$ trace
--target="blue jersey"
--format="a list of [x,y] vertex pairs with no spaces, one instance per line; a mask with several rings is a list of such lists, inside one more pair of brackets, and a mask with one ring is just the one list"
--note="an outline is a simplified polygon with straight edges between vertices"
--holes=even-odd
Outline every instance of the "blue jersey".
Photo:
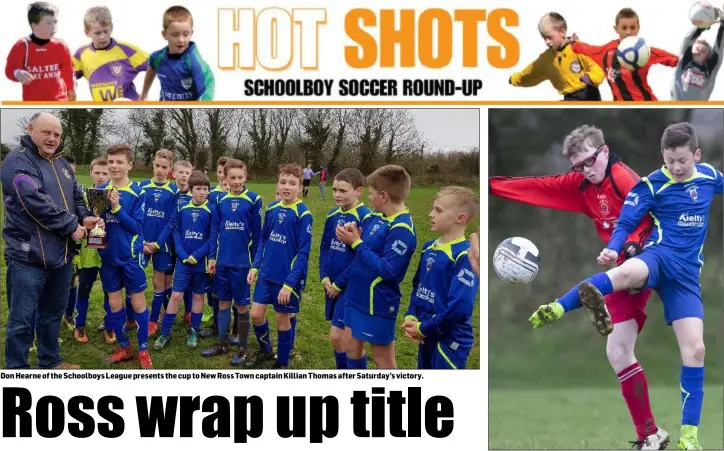
[[175,197],[176,211],[178,211],[184,206],[191,202],[192,197],[189,190],[183,192],[179,189],[178,189]]
[[268,205],[263,226],[258,249],[254,260],[253,267],[259,270],[258,277],[272,283],[284,286],[300,295],[306,283],[313,225],[312,215],[308,208],[300,199],[292,204],[285,205],[280,201],[276,201]]
[[222,189],[221,185],[217,185],[217,186],[210,190],[208,195],[208,199],[213,205],[217,205],[219,200],[225,195],[228,193]]
[[355,258],[341,277],[342,285],[348,305],[374,316],[396,318],[399,308],[401,297],[400,285],[404,279],[408,267],[416,247],[416,231],[408,209],[388,217],[375,211],[362,222],[362,238],[352,245],[355,252]]
[[694,175],[682,182],[674,182],[673,178],[665,166],[640,180],[627,195],[616,227],[607,248],[619,252],[623,246],[627,234],[634,229],[642,217],[648,213],[654,218],[655,227],[645,247],[655,245],[673,251],[677,257],[698,266],[704,263],[702,254],[711,202],[715,194],[722,194],[722,173],[708,164],[696,164]]
[[199,100],[208,101],[213,100],[215,85],[214,76],[211,69],[201,56],[194,42],[191,42],[186,50],[180,54],[169,54],[167,47],[152,53],[149,59],[149,65],[156,72],[161,84],[160,101],[195,101]]
[[194,272],[206,273],[209,253],[213,251],[213,243],[210,239],[212,226],[216,213],[216,208],[207,201],[197,206],[192,202],[182,207],[175,216],[173,231],[176,255],[181,262],[192,256],[198,262],[193,268]]
[[169,253],[171,248],[169,239],[171,230],[168,226],[176,211],[175,201],[177,189],[169,180],[163,184],[159,184],[153,180],[146,180],[139,183],[144,192],[146,203],[145,214],[143,222],[143,237],[146,242],[155,243],[159,246],[159,252]]
[[134,259],[139,259],[139,264],[143,257],[143,234],[142,234],[145,204],[145,195],[138,183],[131,181],[126,187],[114,187],[111,182],[99,187],[99,189],[118,190],[120,197],[118,208],[113,210],[107,208],[101,216],[106,225],[107,245],[105,249],[98,249],[102,264],[108,264],[122,266]]
[[344,224],[348,222],[354,222],[359,228],[366,216],[371,213],[371,209],[360,203],[350,209],[345,211],[341,207],[333,209],[327,215],[320,246],[319,261],[319,272],[321,281],[328,279],[339,289],[338,279],[352,261],[355,254],[348,248],[346,244],[338,240],[336,236],[336,226]]
[[473,272],[468,257],[469,242],[462,237],[449,243],[440,244],[439,239],[428,241],[422,248],[422,254],[413,281],[410,303],[406,316],[410,316],[420,322],[419,330],[422,335],[437,340],[449,340],[468,348],[472,347],[474,339],[472,321],[474,305],[478,293],[479,281]]
[[218,212],[212,231],[212,240],[216,246],[216,253],[212,257],[216,262],[217,266],[240,268],[250,268],[257,250],[262,227],[262,198],[257,194],[246,189],[239,196],[227,192],[218,202],[217,208]]

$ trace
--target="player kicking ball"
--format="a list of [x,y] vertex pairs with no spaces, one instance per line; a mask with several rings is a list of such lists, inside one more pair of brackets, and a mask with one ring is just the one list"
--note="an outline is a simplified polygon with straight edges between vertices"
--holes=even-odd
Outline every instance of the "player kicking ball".
[[636,184],[627,197],[610,241],[598,258],[599,264],[611,264],[615,262],[627,236],[648,212],[655,218],[656,225],[641,253],[609,271],[596,274],[574,287],[559,300],[546,306],[541,306],[534,315],[547,323],[562,318],[562,309],[552,308],[556,303],[572,302],[597,307],[601,321],[610,321],[602,297],[615,291],[630,289],[654,288],[662,300],[666,323],[673,327],[679,345],[682,362],[680,381],[682,397],[682,423],[678,446],[681,450],[702,449],[697,438],[703,400],[704,373],[703,306],[699,277],[703,261],[702,254],[710,206],[715,194],[722,194],[724,185],[722,173],[708,164],[698,164],[701,155],[694,127],[687,123],[669,125],[664,132],[661,143],[664,166]]

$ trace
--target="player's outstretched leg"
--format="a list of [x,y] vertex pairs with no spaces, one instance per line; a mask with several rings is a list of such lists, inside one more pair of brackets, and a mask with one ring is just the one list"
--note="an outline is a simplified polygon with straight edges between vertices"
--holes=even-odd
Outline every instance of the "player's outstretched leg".
[[672,325],[676,334],[682,358],[682,365],[680,377],[680,383],[682,402],[682,424],[678,444],[678,449],[685,450],[696,450],[701,449],[698,438],[698,427],[700,420],[704,394],[704,359],[705,349],[703,339],[703,321],[697,317],[688,317],[672,321]]

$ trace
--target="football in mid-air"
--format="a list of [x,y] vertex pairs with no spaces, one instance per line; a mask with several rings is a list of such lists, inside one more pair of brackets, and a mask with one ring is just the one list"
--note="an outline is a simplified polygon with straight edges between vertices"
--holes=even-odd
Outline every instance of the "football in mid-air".
[[706,29],[712,26],[719,18],[718,12],[714,6],[707,2],[700,1],[693,4],[690,9],[689,16],[691,22],[696,28]]
[[540,260],[539,251],[535,244],[525,238],[517,237],[513,237],[505,240],[499,244],[495,251],[493,258],[493,263],[496,274],[502,279],[507,282],[517,284],[523,284],[530,283],[536,276],[538,272]]
[[647,65],[650,58],[650,49],[644,39],[636,36],[630,36],[620,41],[616,52],[616,56],[621,66],[629,70],[634,71]]

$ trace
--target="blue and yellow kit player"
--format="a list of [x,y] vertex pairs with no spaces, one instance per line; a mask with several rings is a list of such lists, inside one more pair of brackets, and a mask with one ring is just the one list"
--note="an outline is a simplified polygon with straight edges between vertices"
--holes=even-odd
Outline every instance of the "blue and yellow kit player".
[[480,207],[473,191],[467,188],[451,186],[443,188],[438,192],[429,215],[432,231],[438,233],[439,237],[424,244],[417,270],[413,279],[410,303],[403,325],[406,335],[419,343],[418,369],[464,369],[474,341],[472,317],[480,282],[473,272],[468,256],[469,241],[465,239],[465,228],[475,217]]
[[351,247],[356,256],[342,277],[349,282],[341,295],[345,297],[345,328],[350,330],[351,334],[346,341],[347,363],[349,369],[367,369],[367,358],[364,351],[364,342],[371,343],[372,356],[379,369],[396,369],[394,348],[396,321],[402,295],[400,287],[417,246],[415,226],[405,202],[410,190],[411,183],[409,175],[403,167],[395,165],[387,165],[379,168],[369,175],[367,180],[370,205],[376,210],[363,221],[361,235],[354,222],[337,226],[336,233],[338,239]]
[[337,369],[347,369],[346,351],[344,345],[344,314],[345,308],[344,297],[339,294],[346,287],[342,275],[354,258],[355,253],[336,237],[336,226],[348,223],[354,223],[356,227],[361,227],[362,222],[371,212],[370,208],[364,205],[359,199],[362,194],[364,185],[364,176],[358,169],[348,168],[340,171],[335,177],[333,183],[333,190],[336,207],[327,214],[320,246],[319,259],[319,269],[320,279],[325,290],[325,319],[330,322],[330,340],[333,347]]
[[248,277],[249,284],[253,285],[258,274],[259,280],[256,284],[253,296],[254,303],[251,314],[255,332],[261,349],[257,358],[248,363],[252,366],[257,366],[265,360],[272,360],[274,355],[269,334],[269,327],[264,315],[266,305],[270,304],[274,306],[278,335],[278,345],[277,358],[274,369],[288,368],[293,339],[291,319],[299,311],[302,293],[305,288],[311,244],[313,225],[313,217],[307,206],[298,197],[302,189],[302,168],[294,163],[280,166],[277,187],[281,198],[281,202],[271,203],[267,209],[267,220],[263,226],[258,250]]
[[[597,260],[602,264],[612,264],[617,259],[613,254],[621,250],[628,233],[633,230],[644,215],[649,214],[654,218],[655,227],[641,253],[608,271],[596,274],[573,288],[561,298],[561,302],[579,303],[587,308],[594,324],[600,333],[605,335],[613,330],[602,296],[617,290],[652,288],[656,290],[662,301],[666,323],[672,327],[677,337],[682,364],[680,375],[680,383],[682,402],[682,423],[678,445],[678,449],[701,449],[697,438],[703,399],[704,374],[703,305],[700,282],[700,275],[704,260],[703,249],[713,197],[724,190],[723,173],[708,164],[699,164],[701,152],[694,127],[688,123],[678,123],[668,126],[661,139],[661,150],[664,161],[664,166],[638,182],[627,195],[617,225],[607,246]],[[535,328],[557,320],[564,316],[559,302],[540,306],[530,319]],[[657,434],[669,435],[659,429]]]

